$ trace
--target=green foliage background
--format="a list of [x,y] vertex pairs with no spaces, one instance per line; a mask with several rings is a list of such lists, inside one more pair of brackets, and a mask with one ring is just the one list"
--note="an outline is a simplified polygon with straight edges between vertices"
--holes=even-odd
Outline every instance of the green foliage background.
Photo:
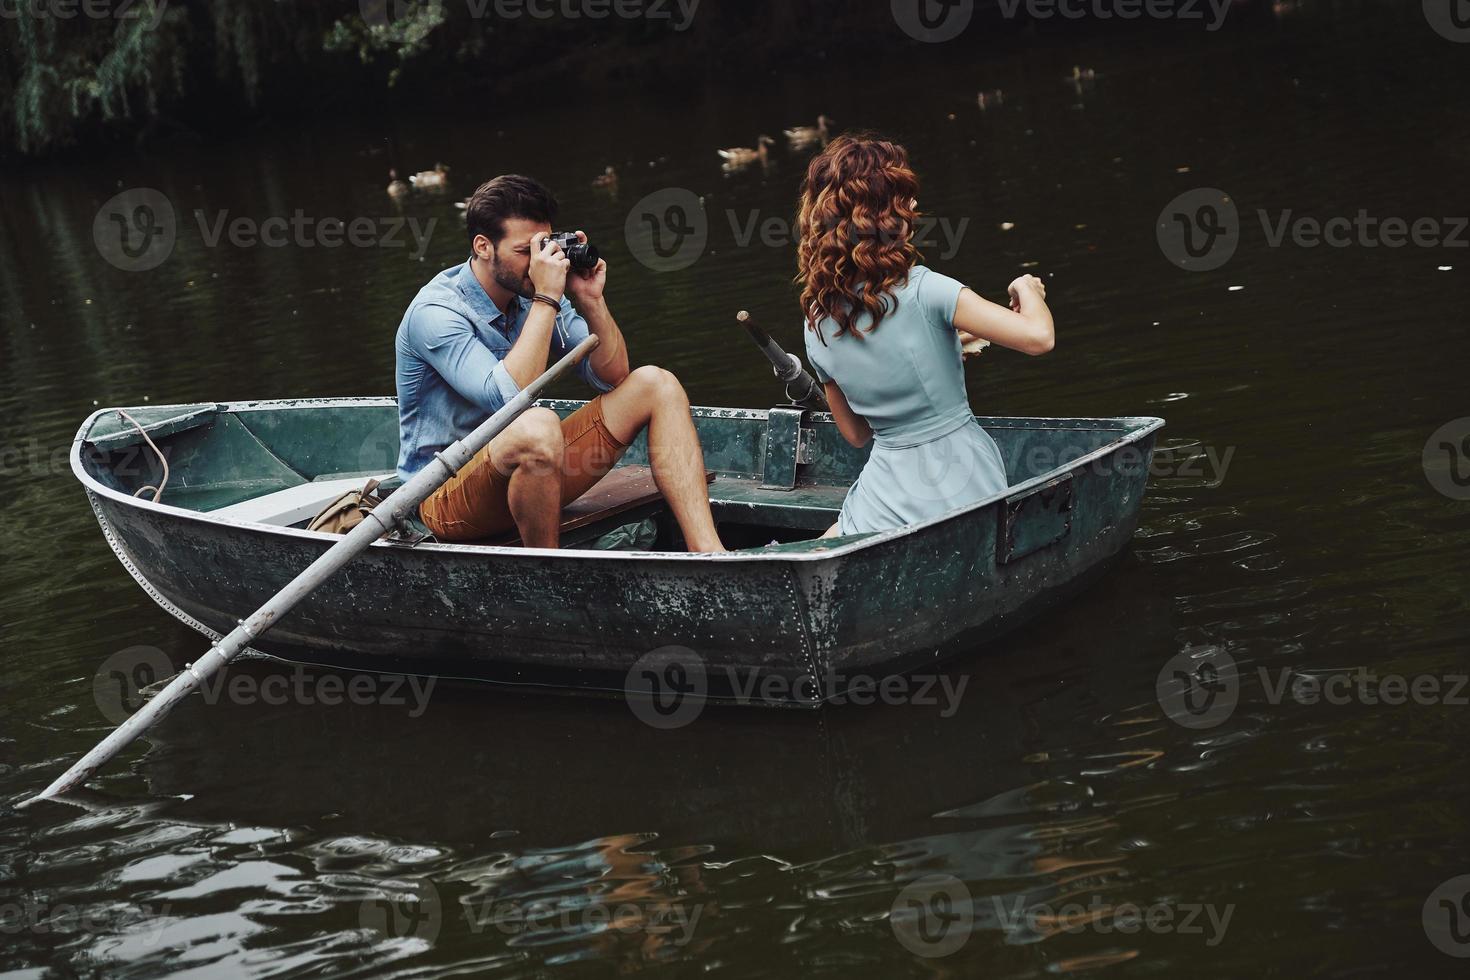
[[[587,82],[661,74],[687,85],[686,73],[768,70],[785,58],[812,58],[816,47],[871,46],[874,36],[896,44],[888,4],[825,0],[701,0],[686,30],[677,33],[666,18],[496,17],[494,0],[190,0],[0,0],[0,155],[39,157],[67,148],[121,139],[144,139],[161,130],[205,131],[264,116],[376,107],[382,103],[488,91],[514,94],[516,75],[535,66]],[[676,0],[641,0],[664,3],[671,16],[682,20]],[[586,0],[554,0],[574,7],[581,10]]]

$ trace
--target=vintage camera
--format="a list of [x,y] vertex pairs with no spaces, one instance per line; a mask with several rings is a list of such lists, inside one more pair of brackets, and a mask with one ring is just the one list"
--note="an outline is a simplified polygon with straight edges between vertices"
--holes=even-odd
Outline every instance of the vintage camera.
[[600,260],[600,253],[594,245],[582,243],[575,233],[553,233],[543,241],[542,250],[546,248],[547,243],[555,241],[569,258],[571,269],[578,271],[586,271],[595,269]]

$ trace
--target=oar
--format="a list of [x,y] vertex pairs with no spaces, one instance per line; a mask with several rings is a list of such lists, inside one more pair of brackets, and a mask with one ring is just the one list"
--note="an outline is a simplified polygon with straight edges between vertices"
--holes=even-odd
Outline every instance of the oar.
[[783,350],[762,328],[755,324],[748,311],[740,311],[736,318],[770,361],[777,378],[786,385],[786,393],[793,403],[810,410],[829,411],[829,406],[821,388],[813,377],[807,373],[798,357]]
[[250,643],[286,615],[293,607],[382,536],[392,530],[424,500],[445,483],[538,398],[539,393],[596,348],[600,340],[595,336],[589,336],[470,434],[435,455],[435,460],[394,492],[363,521],[197,661],[189,665],[157,695],[37,796],[22,802],[17,809],[59,796],[84,782],[171,709],[232,660]]

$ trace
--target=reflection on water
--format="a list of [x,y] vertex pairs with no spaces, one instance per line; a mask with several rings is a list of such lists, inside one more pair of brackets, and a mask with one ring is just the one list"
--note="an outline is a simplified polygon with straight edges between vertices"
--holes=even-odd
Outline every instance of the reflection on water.
[[[636,360],[674,369],[698,404],[767,407],[779,392],[731,318],[744,307],[796,350],[790,245],[745,230],[789,220],[805,152],[778,146],[770,167],[724,176],[714,150],[820,114],[898,133],[925,176],[922,206],[950,230],[928,261],[998,299],[1017,273],[1046,274],[1060,329],[1056,353],[1036,360],[989,351],[966,367],[977,413],[1076,416],[1161,414],[1169,419],[1136,543],[1118,570],[1056,616],[946,669],[970,680],[952,717],[916,704],[792,715],[720,709],[673,733],[646,728],[620,703],[519,695],[442,683],[421,715],[380,705],[188,704],[98,783],[88,808],[0,813],[0,967],[102,975],[549,975],[563,972],[1015,976],[1107,970],[1174,975],[1380,975],[1452,965],[1424,936],[1423,903],[1437,884],[1470,871],[1462,788],[1466,709],[1449,704],[1302,703],[1280,693],[1279,678],[1357,670],[1446,678],[1465,673],[1467,505],[1433,490],[1421,466],[1428,434],[1464,415],[1466,263],[1443,249],[1270,247],[1256,214],[1446,216],[1461,211],[1470,129],[1458,108],[1462,50],[1426,32],[1415,5],[1383,11],[1305,2],[1211,36],[1049,33],[979,60],[923,51],[896,74],[829,58],[815,75],[741,78],[638,99],[371,122],[326,122],[314,132],[253,132],[227,147],[172,145],[7,176],[0,188],[1,605],[7,694],[0,704],[0,791],[11,803],[32,793],[106,731],[91,681],[109,654],[144,643],[184,663],[203,645],[149,602],[111,556],[59,453],[93,405],[389,392],[392,332],[409,295],[464,252],[454,199],[499,170],[533,171],[561,191],[568,223],[587,229],[613,261],[611,295]],[[257,220],[296,212],[432,227],[425,247],[210,247],[206,233],[223,214]],[[1153,224],[1167,200],[1198,186],[1225,188],[1243,215],[1238,252],[1216,272],[1182,273],[1159,252]],[[97,259],[91,220],[109,196],[138,185],[160,189],[180,217],[173,254],[153,272],[124,273]],[[678,274],[638,261],[623,231],[637,202],[669,188],[687,188],[710,215],[704,252]],[[1239,670],[1238,704],[1217,727],[1190,730],[1158,704],[1160,669],[1190,649],[1228,653]],[[452,164],[450,190],[393,201],[383,193],[384,137],[408,156]],[[612,163],[617,187],[591,184]],[[1157,921],[1128,931],[1131,909]]]

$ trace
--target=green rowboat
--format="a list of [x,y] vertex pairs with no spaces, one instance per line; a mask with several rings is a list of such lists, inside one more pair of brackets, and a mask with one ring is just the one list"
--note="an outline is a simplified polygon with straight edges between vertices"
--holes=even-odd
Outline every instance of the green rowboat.
[[[389,539],[379,541],[258,640],[252,652],[296,662],[622,693],[651,665],[697,666],[702,694],[731,698],[774,676],[785,703],[813,704],[834,698],[854,677],[877,678],[915,670],[978,648],[1060,603],[1093,580],[1121,554],[1136,528],[1160,418],[979,418],[1006,458],[1011,485],[1004,493],[936,519],[883,532],[821,540],[868,455],[844,442],[829,414],[789,406],[767,411],[697,407],[692,410],[710,472],[710,501],[729,554],[685,553],[670,513],[647,489],[647,445],[640,435],[609,479],[572,507],[560,550]],[[398,450],[398,411],[391,397],[154,406],[128,409],[167,461],[169,477],[160,502],[147,490],[164,479],[157,453],[116,408],[97,411],[81,425],[71,460],[110,546],[145,591],[171,615],[216,640],[339,539],[304,529],[312,516],[342,492],[393,472]],[[611,531],[642,527],[647,550],[598,550]],[[547,399],[539,403],[565,416],[585,403]]]

